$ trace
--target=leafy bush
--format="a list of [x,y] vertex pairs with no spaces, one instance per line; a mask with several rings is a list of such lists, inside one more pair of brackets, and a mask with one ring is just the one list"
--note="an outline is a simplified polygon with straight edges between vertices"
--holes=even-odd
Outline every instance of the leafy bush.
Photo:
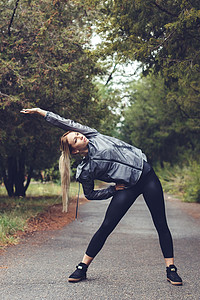
[[167,163],[164,164],[164,168],[157,167],[155,168],[160,179],[162,183],[164,191],[169,193],[178,195],[183,201],[188,202],[200,202],[200,164],[196,161],[190,161],[187,165],[183,166],[175,165],[177,166],[171,166]]
[[197,162],[193,162],[190,166],[187,171],[188,171],[187,175],[184,177],[186,177],[185,186],[185,191],[183,197],[184,201],[195,202],[199,202],[200,204],[200,166]]

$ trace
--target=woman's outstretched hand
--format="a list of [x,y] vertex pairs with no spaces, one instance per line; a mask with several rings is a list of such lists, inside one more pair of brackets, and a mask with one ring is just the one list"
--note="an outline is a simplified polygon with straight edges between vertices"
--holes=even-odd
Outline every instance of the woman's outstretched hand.
[[47,113],[48,112],[39,108],[32,108],[30,109],[22,109],[20,112],[24,114],[38,114],[42,116],[46,116]]
[[118,190],[123,190],[125,187],[125,185],[123,184],[117,184],[116,183],[115,188],[118,192]]

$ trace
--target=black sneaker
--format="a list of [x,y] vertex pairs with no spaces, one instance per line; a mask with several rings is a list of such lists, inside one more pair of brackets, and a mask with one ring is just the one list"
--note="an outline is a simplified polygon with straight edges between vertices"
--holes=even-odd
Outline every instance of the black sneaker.
[[182,280],[178,274],[177,273],[177,269],[175,265],[170,265],[170,266],[166,268],[167,275],[167,279],[171,284],[176,285],[182,285]]
[[82,280],[86,279],[86,274],[88,266],[87,265],[83,263],[78,263],[80,264],[76,266],[76,270],[69,276],[68,281],[71,282],[78,282]]

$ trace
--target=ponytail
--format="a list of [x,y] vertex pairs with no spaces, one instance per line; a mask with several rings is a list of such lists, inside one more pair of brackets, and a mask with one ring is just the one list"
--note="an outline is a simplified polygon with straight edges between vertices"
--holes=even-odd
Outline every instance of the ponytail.
[[59,161],[59,169],[61,177],[62,198],[63,208],[63,212],[67,212],[68,210],[68,206],[69,198],[68,193],[69,195],[70,179],[70,151],[68,143],[66,136],[69,132],[67,132],[62,136],[60,141],[61,149],[62,152]]

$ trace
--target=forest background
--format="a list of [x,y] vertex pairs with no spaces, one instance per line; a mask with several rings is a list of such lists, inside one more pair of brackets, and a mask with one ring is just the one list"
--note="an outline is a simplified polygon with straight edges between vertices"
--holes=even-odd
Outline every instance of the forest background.
[[[20,115],[19,110],[28,107],[40,107],[98,129],[102,133],[118,137],[142,149],[157,171],[164,185],[165,190],[179,194],[185,201],[200,202],[200,174],[199,155],[200,145],[199,141],[200,123],[200,86],[199,82],[200,60],[200,0],[133,0],[110,0],[106,1],[92,0],[39,0],[0,0],[0,65],[0,179],[10,197],[25,197],[27,189],[32,178],[37,179],[59,181],[58,168],[60,130],[50,126],[40,117]],[[132,66],[132,74],[127,76],[126,72],[121,72],[122,68],[127,65]],[[81,159],[72,159],[72,179],[77,164]],[[100,43],[94,47],[92,42],[95,34],[100,38]],[[112,81],[116,74],[120,75],[118,81]]]

